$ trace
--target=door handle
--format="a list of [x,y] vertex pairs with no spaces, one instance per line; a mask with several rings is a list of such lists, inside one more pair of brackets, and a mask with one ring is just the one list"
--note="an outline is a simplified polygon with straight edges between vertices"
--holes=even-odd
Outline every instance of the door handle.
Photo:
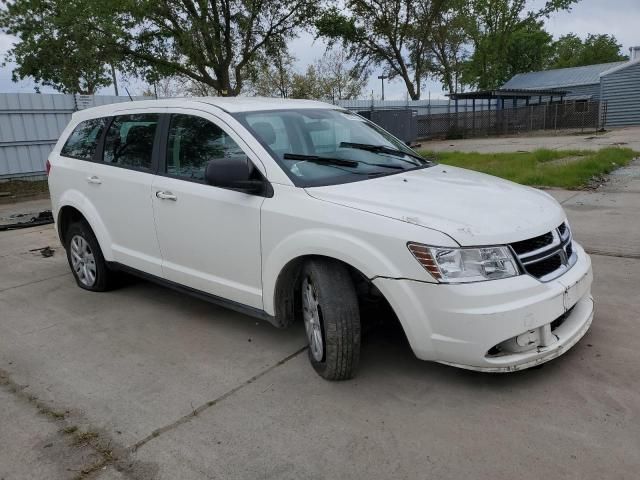
[[177,196],[173,194],[169,191],[157,191],[156,193],[156,197],[163,200],[170,200],[175,201],[177,200]]
[[92,176],[87,177],[87,182],[93,184],[101,184],[102,182],[100,178],[94,175]]

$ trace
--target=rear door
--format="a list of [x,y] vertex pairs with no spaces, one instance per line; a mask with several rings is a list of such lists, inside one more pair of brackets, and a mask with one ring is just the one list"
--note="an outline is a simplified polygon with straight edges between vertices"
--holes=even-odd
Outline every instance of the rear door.
[[89,179],[95,172],[95,162],[99,143],[104,134],[109,118],[93,118],[78,123],[64,144],[57,158],[51,157],[53,166],[49,178],[49,185],[53,205],[56,215],[59,207],[58,202],[63,193],[70,191],[79,192],[81,197],[89,198],[95,190],[90,183]]
[[151,197],[151,190],[154,173],[157,167],[154,152],[160,117],[159,113],[141,113],[115,115],[109,119],[103,139],[103,143],[98,150],[96,162],[93,163],[85,178],[88,186],[87,196],[96,207],[111,238],[111,245],[115,261],[133,268],[158,276],[162,275],[160,251],[156,236]]
[[167,134],[164,138],[160,166],[153,185],[153,199],[157,233],[163,257],[164,278],[219,297],[256,308],[262,308],[261,258],[260,245],[260,210],[265,197],[209,185],[204,182],[204,174],[207,163],[222,158],[233,158],[240,162],[253,161],[255,166],[258,160],[249,156],[247,146],[229,127],[216,117],[204,112],[182,110],[170,114]]

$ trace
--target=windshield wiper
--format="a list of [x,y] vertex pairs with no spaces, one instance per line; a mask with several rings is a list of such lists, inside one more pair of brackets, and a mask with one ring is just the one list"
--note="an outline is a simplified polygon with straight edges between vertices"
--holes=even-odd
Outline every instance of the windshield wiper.
[[354,168],[358,166],[358,162],[356,161],[341,159],[326,157],[321,157],[313,155],[309,155],[292,153],[284,153],[283,158],[289,160],[298,160],[305,161],[322,164],[336,165],[341,166],[350,167]]
[[[377,153],[384,153],[394,155],[403,155],[408,156],[414,158],[418,160],[422,163],[430,163],[429,161],[420,155],[408,152],[383,145],[378,145],[368,144],[349,142],[341,142],[339,146],[342,148],[351,148],[363,150],[372,152]],[[407,162],[409,163],[416,164],[413,162]]]
[[393,165],[373,163],[356,160],[350,160],[327,157],[322,157],[313,155],[309,155],[293,153],[284,153],[283,158],[289,160],[298,160],[327,165],[334,165],[355,168],[360,164],[364,164],[372,166],[386,168],[390,169],[405,170],[403,167],[397,165]]

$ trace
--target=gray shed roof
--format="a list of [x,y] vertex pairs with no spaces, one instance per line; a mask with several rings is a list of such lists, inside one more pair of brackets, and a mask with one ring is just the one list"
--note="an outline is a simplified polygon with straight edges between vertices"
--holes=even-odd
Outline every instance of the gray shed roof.
[[501,87],[504,89],[539,89],[562,88],[572,86],[596,84],[600,83],[600,75],[605,72],[613,68],[623,65],[628,62],[625,61],[577,67],[525,73],[516,75]]

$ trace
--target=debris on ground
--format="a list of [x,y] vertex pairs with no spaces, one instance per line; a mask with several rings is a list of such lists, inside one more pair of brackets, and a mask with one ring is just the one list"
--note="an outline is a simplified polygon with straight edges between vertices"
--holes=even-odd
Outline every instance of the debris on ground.
[[[29,228],[34,226],[38,226],[50,224],[54,222],[53,217],[51,210],[46,210],[39,212],[37,216],[33,216],[28,220],[23,221],[4,225],[0,225],[0,231],[14,230],[24,228]],[[23,214],[17,214],[11,218],[23,218],[27,216]]]
[[49,246],[45,246],[47,247],[32,249],[28,251],[31,252],[39,252],[42,256],[46,258],[51,257],[55,254],[55,249],[53,249]]
[[595,190],[599,188],[605,184],[609,181],[609,179],[607,175],[594,175],[589,181],[582,189],[585,190]]

